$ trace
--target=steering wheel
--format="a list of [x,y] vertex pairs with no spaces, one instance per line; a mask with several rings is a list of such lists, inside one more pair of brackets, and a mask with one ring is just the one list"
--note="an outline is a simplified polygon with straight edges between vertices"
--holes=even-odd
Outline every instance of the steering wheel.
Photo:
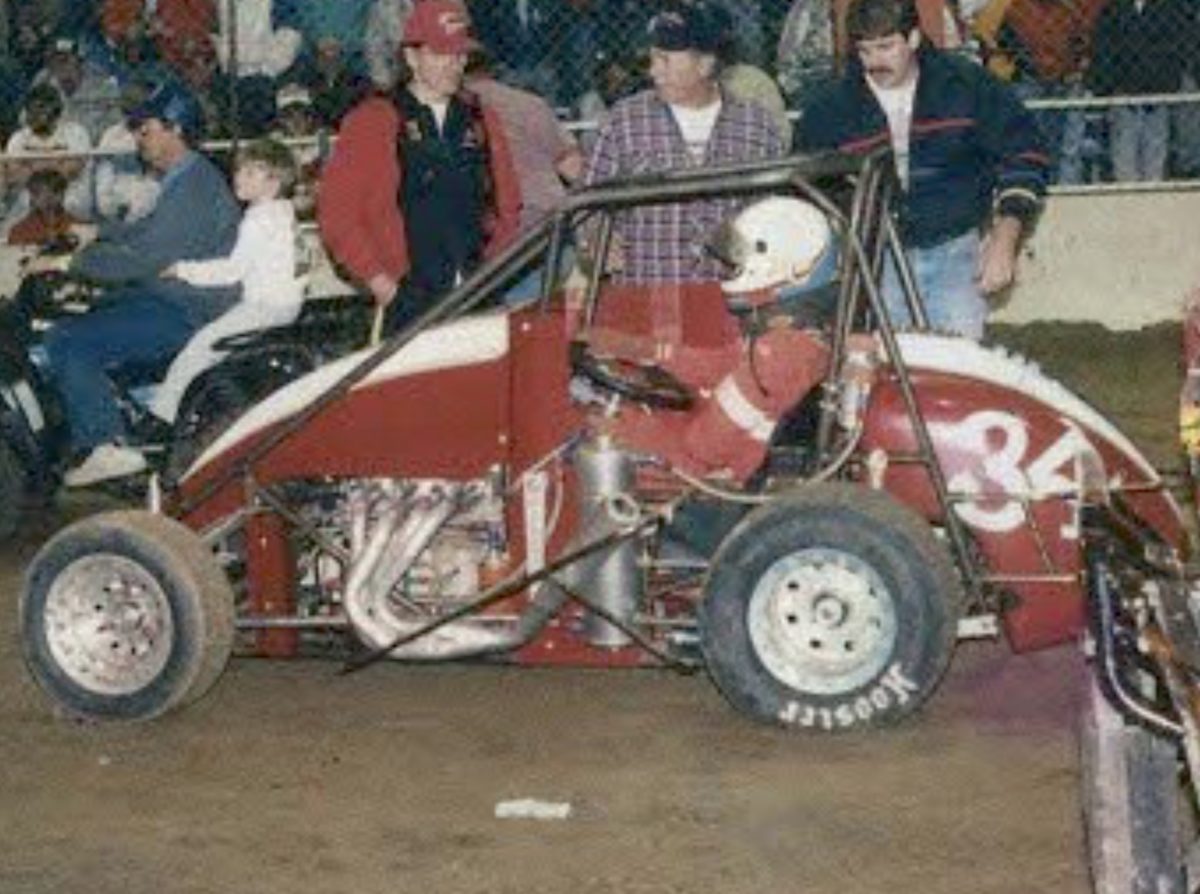
[[571,362],[573,371],[583,376],[597,386],[652,408],[680,411],[691,409],[695,400],[694,391],[674,375],[656,364],[636,362],[628,359],[597,355],[591,352],[586,342],[574,341],[571,345]]

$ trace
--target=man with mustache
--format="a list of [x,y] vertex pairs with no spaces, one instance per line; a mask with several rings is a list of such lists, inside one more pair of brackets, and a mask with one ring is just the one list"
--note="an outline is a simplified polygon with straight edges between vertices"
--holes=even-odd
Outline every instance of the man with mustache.
[[[862,155],[890,143],[901,188],[897,211],[901,236],[932,328],[981,338],[988,309],[987,297],[1008,287],[1014,281],[1019,245],[1041,210],[1050,160],[1035,122],[1008,87],[974,63],[929,46],[920,33],[913,0],[855,0],[847,13],[847,32],[855,51],[845,75],[803,109],[798,142],[803,150],[833,149]],[[884,299],[894,324],[906,325],[912,322],[894,267],[884,269]]]

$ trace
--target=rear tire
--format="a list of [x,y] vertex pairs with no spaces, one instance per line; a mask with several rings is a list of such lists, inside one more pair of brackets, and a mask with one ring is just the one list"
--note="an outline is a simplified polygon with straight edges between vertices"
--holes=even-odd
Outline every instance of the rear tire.
[[28,569],[20,604],[20,622],[25,660],[35,681],[66,714],[91,720],[147,720],[200,698],[214,685],[228,661],[234,637],[234,593],[209,549],[194,532],[174,520],[138,510],[104,513],[67,527],[42,548]]
[[961,585],[948,553],[924,520],[884,495],[853,485],[827,484],[807,487],[752,512],[732,531],[713,558],[700,613],[701,643],[712,680],[736,709],[760,721],[807,730],[830,732],[891,724],[913,713],[935,688],[950,660],[962,598]]

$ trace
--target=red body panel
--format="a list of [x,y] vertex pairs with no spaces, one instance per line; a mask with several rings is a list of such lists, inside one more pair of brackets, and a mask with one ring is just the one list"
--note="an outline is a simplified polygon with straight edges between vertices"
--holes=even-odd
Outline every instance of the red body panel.
[[[252,477],[260,485],[300,478],[335,477],[409,476],[460,479],[480,476],[496,463],[509,462],[508,430],[511,413],[510,369],[508,356],[494,361],[415,374],[357,388],[323,410],[254,465]],[[278,429],[274,425],[247,438],[186,479],[179,492],[184,500],[197,494]],[[234,480],[183,520],[197,529],[229,513],[241,505],[240,482]]]
[[[295,559],[283,518],[273,513],[255,513],[246,520],[246,540],[247,586],[250,610],[255,616],[287,618],[293,615],[296,608],[295,585]],[[298,630],[274,628],[257,631],[255,636],[256,652],[265,657],[287,657],[295,654],[299,643]]]
[[321,476],[470,478],[484,474],[491,465],[508,459],[507,427],[510,414],[507,358],[499,361],[417,374],[354,390],[314,418],[256,466],[256,478],[262,483],[293,478]]
[[[1185,539],[1178,511],[1159,481],[1119,444],[1051,405],[1016,390],[965,376],[913,370],[912,378],[922,412],[958,513],[985,559],[987,576],[1014,598],[1003,617],[1006,635],[1017,652],[1051,645],[1075,638],[1082,630],[1084,600],[1074,491],[1078,438],[1085,438],[1102,458],[1110,483],[1118,488],[1150,489],[1126,495],[1131,507],[1169,543],[1182,547]],[[935,523],[942,514],[925,467],[915,461],[917,444],[897,382],[884,380],[874,391],[861,446],[864,453],[880,452],[888,457],[882,488]]]

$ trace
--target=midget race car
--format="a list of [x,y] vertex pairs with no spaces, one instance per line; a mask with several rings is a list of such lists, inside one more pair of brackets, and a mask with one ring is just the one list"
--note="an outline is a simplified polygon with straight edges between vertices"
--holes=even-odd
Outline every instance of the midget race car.
[[[351,668],[378,661],[489,660],[519,664],[703,669],[735,709],[758,721],[818,734],[885,726],[912,715],[937,687],[959,637],[1002,635],[1018,653],[1083,639],[1094,671],[1084,724],[1086,816],[1097,891],[1189,891],[1190,811],[1197,765],[1200,654],[1189,541],[1180,507],[1146,456],[1101,413],[1019,355],[929,330],[896,331],[881,296],[881,268],[895,262],[915,320],[924,319],[890,211],[896,182],[889,155],[859,161],[826,155],[619,182],[575,193],[560,212],[487,264],[402,333],[320,367],[259,401],[219,435],[178,479],[153,488],[148,510],[100,514],[63,529],[32,560],[20,601],[24,656],[34,678],[62,711],[91,719],[144,720],[187,705],[211,689],[235,649],[279,657],[340,648]],[[689,469],[669,442],[659,451],[623,440],[621,420],[688,414],[715,396],[679,374],[685,360],[744,355],[747,337],[717,290],[682,287],[633,299],[600,266],[565,290],[559,277],[564,251],[585,228],[599,258],[609,257],[616,219],[641,205],[731,197],[747,202],[771,196],[797,197],[822,212],[839,247],[831,310],[812,335],[826,351],[820,381],[775,425],[758,426],[762,463],[745,477]],[[541,269],[542,297],[520,308],[496,307],[507,287]]]

